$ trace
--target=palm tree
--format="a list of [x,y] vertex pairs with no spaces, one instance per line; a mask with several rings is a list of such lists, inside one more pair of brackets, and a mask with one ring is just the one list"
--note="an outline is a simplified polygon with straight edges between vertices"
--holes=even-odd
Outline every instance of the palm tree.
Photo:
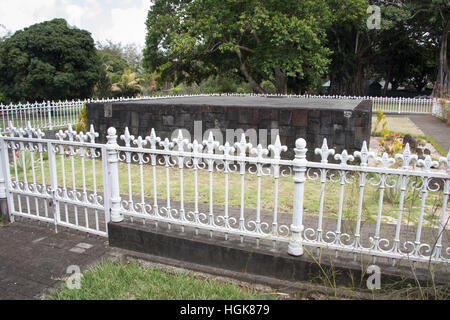
[[137,72],[132,72],[131,69],[127,69],[122,75],[120,81],[112,85],[112,91],[116,93],[120,93],[123,96],[134,96],[136,95],[143,90],[143,87],[138,83],[143,80],[141,78],[137,78],[136,73]]

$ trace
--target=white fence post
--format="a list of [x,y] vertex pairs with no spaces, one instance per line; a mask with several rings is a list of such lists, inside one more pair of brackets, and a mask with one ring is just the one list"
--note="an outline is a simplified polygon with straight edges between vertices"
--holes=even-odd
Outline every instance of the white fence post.
[[50,182],[51,190],[52,204],[51,206],[53,210],[53,215],[55,228],[55,232],[58,232],[58,225],[60,221],[60,204],[58,200],[56,195],[58,187],[57,175],[56,156],[55,146],[63,149],[62,145],[57,146],[51,142],[47,142],[47,147],[49,166]]
[[0,133],[0,216],[3,220],[10,221],[9,211],[8,206],[6,190],[6,176],[5,172],[8,168],[7,164],[7,160],[4,155],[7,154],[7,149],[6,142],[2,138]]
[[299,256],[303,255],[302,234],[304,228],[303,223],[304,188],[306,180],[305,176],[307,163],[306,156],[307,149],[306,148],[306,142],[303,138],[296,141],[296,148],[294,149],[295,155],[295,159],[293,160],[294,182],[294,192],[293,215],[291,228],[291,236],[288,248],[288,254],[295,256]]
[[117,149],[119,146],[117,142],[117,132],[115,128],[112,127],[108,129],[106,150],[108,159],[107,158],[108,168],[107,173],[105,171],[104,174],[109,174],[107,181],[109,185],[105,186],[105,192],[109,192],[111,204],[110,211],[110,218],[112,222],[120,222],[124,220],[124,218],[120,211],[121,205],[120,206],[121,201],[119,185],[118,166],[119,158]]
[[54,129],[53,128],[52,123],[52,117],[51,112],[52,114],[51,110],[52,110],[51,106],[51,102],[49,101],[47,102],[48,116],[48,125],[50,130]]

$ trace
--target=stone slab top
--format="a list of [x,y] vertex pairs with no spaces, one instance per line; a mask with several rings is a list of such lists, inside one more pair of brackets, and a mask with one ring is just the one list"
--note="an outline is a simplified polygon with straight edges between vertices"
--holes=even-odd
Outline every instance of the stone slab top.
[[175,97],[137,100],[131,101],[113,102],[112,105],[159,105],[182,106],[196,106],[200,107],[205,106],[259,108],[297,109],[325,110],[356,111],[370,111],[373,103],[369,100],[357,99],[331,99],[309,98],[285,97],[268,97],[254,96],[245,97],[223,96],[194,96],[192,97]]

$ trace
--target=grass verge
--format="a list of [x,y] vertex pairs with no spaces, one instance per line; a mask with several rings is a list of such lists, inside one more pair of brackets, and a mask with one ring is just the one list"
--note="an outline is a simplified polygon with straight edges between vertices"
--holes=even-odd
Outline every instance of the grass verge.
[[83,274],[80,289],[69,289],[66,284],[56,291],[53,296],[48,297],[49,300],[272,300],[277,298],[274,294],[260,292],[255,289],[240,287],[236,285],[211,279],[199,279],[192,273],[172,273],[156,268],[143,268],[136,260],[125,263],[109,260],[93,267]]

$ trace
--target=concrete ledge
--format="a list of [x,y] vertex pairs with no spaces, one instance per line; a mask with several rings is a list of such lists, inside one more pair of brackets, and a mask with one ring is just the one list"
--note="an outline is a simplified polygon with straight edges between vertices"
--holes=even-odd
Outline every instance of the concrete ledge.
[[379,299],[386,300],[388,297],[381,295],[374,296],[371,292],[365,292],[342,288],[336,288],[336,290],[327,286],[314,283],[297,281],[295,282],[257,275],[247,273],[237,272],[215,267],[211,267],[200,264],[190,263],[173,259],[161,257],[130,250],[115,248],[115,252],[120,260],[125,262],[129,259],[137,260],[139,262],[143,261],[164,270],[173,271],[171,268],[176,268],[181,269],[185,272],[194,272],[194,276],[198,275],[202,278],[205,274],[223,280],[232,280],[242,281],[251,284],[257,284],[269,287],[282,293],[294,295],[298,298],[305,298],[309,300],[318,300],[317,294],[332,297],[338,297],[346,299],[359,300],[370,300]]
[[115,247],[178,260],[193,263],[201,264],[213,267],[223,268],[228,270],[292,280],[307,280],[307,275],[314,266],[313,261],[295,258],[281,252],[269,252],[230,240],[230,241],[213,240],[201,237],[197,238],[187,233],[180,235],[178,231],[170,232],[159,230],[150,230],[149,227],[127,222],[108,224],[109,236],[109,244]]
[[[196,236],[191,232],[182,233],[177,230],[169,231],[135,223],[127,222],[120,223],[109,223],[109,245],[115,247],[169,259],[173,259],[186,263],[195,264],[237,272],[288,281],[320,281],[324,279],[325,272],[334,274],[336,284],[351,287],[358,286],[365,288],[367,278],[371,275],[366,274],[367,267],[372,263],[356,261],[350,258],[341,257],[336,258],[331,254],[321,256],[320,262],[307,254],[300,257],[294,257],[287,254],[287,244],[280,244],[278,250],[273,250],[268,246],[261,246],[257,249],[254,244],[246,243],[242,244],[236,240],[225,241],[201,236]],[[403,287],[407,283],[416,284],[416,278],[426,284],[427,278],[427,271],[419,268],[412,272],[409,266],[394,266],[377,262],[381,270],[382,284],[402,283]],[[437,272],[434,276],[436,284],[447,284],[449,274]]]

